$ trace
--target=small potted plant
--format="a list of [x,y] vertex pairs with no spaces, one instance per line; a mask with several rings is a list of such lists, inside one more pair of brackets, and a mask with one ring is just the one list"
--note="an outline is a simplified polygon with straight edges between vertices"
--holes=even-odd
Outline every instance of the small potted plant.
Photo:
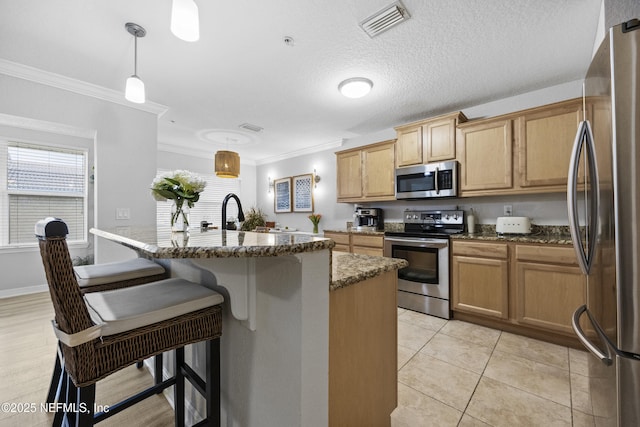
[[322,216],[321,214],[312,214],[307,217],[310,219],[313,224],[313,233],[316,234],[319,232],[318,227],[320,221]]
[[265,227],[266,223],[266,214],[259,208],[251,207],[248,212],[244,212],[245,220],[242,224],[241,229],[243,231],[252,231],[259,227]]

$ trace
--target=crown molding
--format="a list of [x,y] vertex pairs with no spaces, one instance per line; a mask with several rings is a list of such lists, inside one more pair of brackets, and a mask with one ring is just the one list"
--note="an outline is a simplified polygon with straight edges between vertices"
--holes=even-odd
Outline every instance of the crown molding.
[[311,154],[331,149],[340,147],[344,144],[345,140],[343,138],[323,144],[322,144],[298,150],[292,151],[278,155],[256,160],[256,165],[261,165],[268,164],[297,157],[304,155]]
[[76,137],[88,139],[95,139],[97,131],[93,129],[78,128],[78,127],[52,122],[0,113],[0,125],[4,125],[17,128],[46,132],[56,134]]
[[0,59],[0,74],[3,74],[68,91],[136,109],[162,116],[168,110],[167,106],[149,101],[142,104],[131,103],[124,98],[124,94],[118,91],[68,77],[4,59]]

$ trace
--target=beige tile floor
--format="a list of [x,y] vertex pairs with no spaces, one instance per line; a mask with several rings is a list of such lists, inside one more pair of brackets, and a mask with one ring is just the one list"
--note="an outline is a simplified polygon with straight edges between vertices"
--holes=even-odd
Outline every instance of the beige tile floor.
[[446,320],[399,308],[398,313],[398,407],[392,415],[392,427],[438,426],[482,427],[545,426],[596,426],[586,385],[585,376],[588,354],[582,351],[556,345],[456,320]]

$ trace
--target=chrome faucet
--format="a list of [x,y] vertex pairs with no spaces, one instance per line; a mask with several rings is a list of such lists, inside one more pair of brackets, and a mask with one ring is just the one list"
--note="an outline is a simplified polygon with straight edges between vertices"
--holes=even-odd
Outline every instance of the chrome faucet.
[[221,230],[227,230],[226,219],[226,210],[228,201],[232,198],[236,201],[238,208],[238,221],[241,222],[245,220],[245,218],[242,210],[242,206],[240,200],[237,195],[233,193],[228,193],[225,197],[222,204],[222,221]]

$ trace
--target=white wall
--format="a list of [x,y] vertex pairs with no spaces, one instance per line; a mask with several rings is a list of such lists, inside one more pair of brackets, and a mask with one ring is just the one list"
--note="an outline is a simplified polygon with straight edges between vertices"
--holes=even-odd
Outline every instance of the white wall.
[[[94,156],[90,163],[95,166],[94,202],[95,214],[93,220],[96,226],[106,228],[117,226],[151,224],[155,223],[155,201],[149,197],[147,185],[139,185],[151,181],[156,172],[157,115],[103,100],[9,76],[2,74],[0,78],[0,113],[78,129],[95,135]],[[0,250],[0,269],[3,273],[3,278],[0,282],[0,297],[42,289],[46,283],[39,252],[35,249],[9,253]],[[95,245],[97,262],[134,257],[133,252],[120,246],[97,239]],[[116,208],[130,208],[131,220],[115,221]]]
[[[205,153],[198,153],[196,152],[192,155],[179,154],[166,151],[158,151],[157,156],[157,167],[161,169],[171,169],[169,170],[181,169],[188,170],[195,173],[206,174],[214,174],[214,158],[215,152]],[[241,157],[240,177],[239,175],[241,192],[237,195],[240,199],[245,212],[251,207],[256,205],[256,168],[253,164],[243,163]]]
[[[396,138],[395,129],[389,128],[373,134],[347,140],[342,147],[258,166],[256,171],[257,185],[257,203],[269,215],[269,219],[278,222],[282,227],[286,226],[304,231],[312,231],[312,224],[304,213],[286,213],[274,214],[273,195],[268,193],[268,177],[279,178],[311,173],[315,167],[321,178],[314,195],[315,212],[323,215],[320,225],[320,231],[327,229],[345,229],[347,221],[352,221],[352,215],[356,205],[349,203],[337,203],[335,194],[336,184],[336,169],[335,152],[345,149]],[[566,202],[564,194],[544,195],[476,197],[439,200],[427,200],[403,202],[397,201],[361,204],[362,206],[379,207],[384,210],[385,221],[402,222],[402,212],[406,209],[419,209],[456,208],[467,210],[473,207],[477,214],[479,223],[495,224],[497,216],[503,216],[503,206],[507,204],[512,205],[514,215],[531,217],[537,225],[567,225]],[[489,103],[462,109],[466,116],[470,119],[495,116],[581,96],[582,82],[576,81]]]

